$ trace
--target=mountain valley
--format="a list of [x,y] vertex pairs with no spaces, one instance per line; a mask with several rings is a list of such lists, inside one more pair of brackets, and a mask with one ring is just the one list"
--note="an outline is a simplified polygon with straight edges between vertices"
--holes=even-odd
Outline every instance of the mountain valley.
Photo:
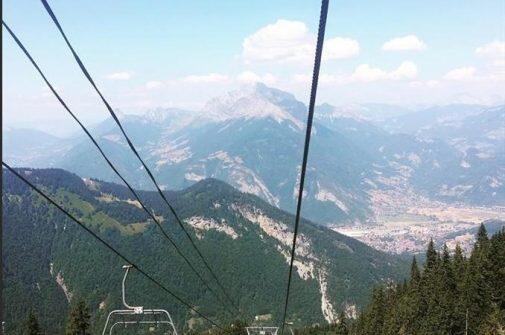
[[[376,230],[376,243],[368,238],[362,240],[383,250],[398,252],[414,252],[424,249],[424,239],[412,247],[410,242],[420,230],[440,241],[454,243],[455,237],[446,239],[446,230],[461,231],[461,237],[468,225],[475,225],[487,219],[505,219],[505,106],[451,105],[413,111],[394,106],[374,104],[339,107],[323,104],[317,107],[304,198],[303,213],[307,218],[360,238],[362,234],[352,232]],[[294,211],[306,112],[306,106],[290,94],[258,83],[211,100],[198,112],[175,109],[157,109],[142,115],[127,115],[122,117],[122,122],[146,161],[155,171],[156,177],[166,189],[182,189],[206,178],[218,178],[244,192],[256,195],[273,205],[289,212]],[[47,138],[38,133],[29,136],[30,130],[13,129],[6,133],[7,142],[4,146],[6,160],[15,166],[38,167],[60,167],[82,176],[117,182],[116,178],[86,139],[79,136],[68,139]],[[111,120],[105,120],[91,131],[127,179],[138,188],[149,190],[153,187]],[[395,246],[381,247],[384,241],[392,241]],[[478,132],[469,130],[479,126]],[[392,236],[404,236],[400,240]]]

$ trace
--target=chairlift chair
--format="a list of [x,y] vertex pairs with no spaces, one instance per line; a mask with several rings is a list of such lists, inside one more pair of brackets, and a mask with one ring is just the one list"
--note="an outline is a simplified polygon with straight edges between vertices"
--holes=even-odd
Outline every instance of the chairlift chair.
[[279,328],[279,327],[258,326],[257,326],[253,326],[249,327],[246,327],[247,334],[250,335],[277,335]]
[[[116,310],[111,311],[108,316],[104,327],[102,333],[104,335],[108,332],[109,335],[112,335],[113,330],[120,325],[126,327],[129,325],[154,325],[158,326],[163,325],[168,328],[166,335],[177,335],[177,331],[170,315],[167,310],[161,309],[146,309],[142,306],[131,306],[127,304],[125,296],[125,284],[127,276],[133,265],[124,265],[125,273],[122,283],[122,302],[126,309]],[[114,321],[114,317],[121,317],[122,320]],[[141,318],[146,316],[151,318],[144,320]]]

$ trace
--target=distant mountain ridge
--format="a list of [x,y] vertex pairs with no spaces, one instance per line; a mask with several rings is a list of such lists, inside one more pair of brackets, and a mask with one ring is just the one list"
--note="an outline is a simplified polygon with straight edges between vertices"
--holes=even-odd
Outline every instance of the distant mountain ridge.
[[[439,201],[458,202],[488,206],[505,204],[505,151],[500,149],[505,146],[505,139],[501,137],[504,108],[460,105],[432,108],[425,114],[387,105],[373,104],[344,108],[323,104],[317,108],[309,160],[304,208],[306,217],[319,222],[341,224],[374,222],[382,199],[406,193]],[[166,189],[181,189],[205,178],[218,178],[245,192],[252,193],[285,210],[294,211],[297,182],[307,110],[305,105],[286,92],[259,84],[210,100],[200,113],[174,109],[153,111],[141,116],[123,116],[123,123],[144,158],[155,171],[157,178]],[[41,167],[48,166],[62,167],[80,175],[113,181],[117,180],[87,141],[83,140],[69,147],[58,144],[40,151],[31,160],[28,156],[22,161],[6,147],[6,159],[16,165]],[[127,147],[120,133],[108,120],[93,130],[101,143],[125,176],[138,188],[151,189],[152,185]],[[453,130],[454,135],[440,136],[440,132],[446,134],[445,128],[438,130],[424,126],[433,123],[442,116],[459,116],[458,122],[469,125]],[[477,137],[470,129],[479,115],[488,115],[491,138]],[[412,128],[417,124],[421,127],[417,130]],[[424,123],[416,122],[421,117]]]
[[[46,330],[54,335],[62,332],[64,319],[69,304],[79,298],[84,298],[90,306],[94,331],[104,324],[108,311],[120,306],[120,282],[122,273],[120,260],[9,172],[3,171],[3,247],[5,314],[9,333],[19,331],[25,315],[32,309],[37,312]],[[245,320],[251,321],[255,315],[271,314],[271,323],[279,324],[282,313],[294,217],[253,195],[239,192],[223,182],[207,178],[179,192],[165,192],[167,196],[200,248],[243,313]],[[218,322],[233,322],[239,315],[230,316],[188,268],[163,237],[154,224],[139,207],[125,187],[93,179],[82,179],[75,175],[59,169],[20,169],[19,171],[102,237],[179,295],[195,304],[200,311]],[[358,241],[306,220],[302,220],[293,277],[293,290],[288,317],[296,326],[333,321],[342,309],[351,317],[366,303],[370,287],[385,281],[401,279],[406,273],[407,263],[397,257],[377,251]],[[130,300],[150,306],[167,308],[172,314],[180,331],[209,327],[203,321],[133,271],[128,284]],[[164,227],[176,243],[211,283],[210,277],[190,247],[187,240],[156,192],[143,190],[139,195],[162,221]]]

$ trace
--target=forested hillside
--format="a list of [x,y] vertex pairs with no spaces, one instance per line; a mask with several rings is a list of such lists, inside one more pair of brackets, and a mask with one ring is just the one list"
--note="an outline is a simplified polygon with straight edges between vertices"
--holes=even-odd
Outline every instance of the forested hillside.
[[440,251],[435,250],[433,243],[429,243],[424,266],[420,267],[415,258],[412,263],[410,279],[404,282],[383,284],[374,288],[371,302],[356,321],[344,320],[343,324],[303,329],[299,334],[366,335],[397,335],[401,334],[418,335],[446,334],[493,335],[505,334],[505,230],[501,230],[489,238],[484,225],[482,225],[477,235],[477,240],[470,255],[466,257],[459,247],[452,253],[446,248]]
[[[230,314],[198,279],[162,236],[159,230],[141,209],[126,188],[115,184],[81,178],[60,169],[21,169],[21,173],[125,255],[184,299],[193,303],[199,311],[220,323],[228,324],[238,318],[251,322],[256,315],[266,315],[272,324],[279,324],[283,305],[288,267],[289,246],[292,238],[293,216],[270,205],[256,196],[239,192],[223,182],[211,179],[202,181],[186,190],[165,193],[238,307],[243,315]],[[3,171],[3,268],[6,329],[11,334],[21,333],[23,323],[32,310],[43,329],[49,334],[59,334],[63,331],[70,306],[82,299],[89,305],[93,334],[102,326],[109,311],[120,307],[120,285],[123,273],[122,262],[83,230],[35,193],[11,173]],[[408,272],[408,264],[396,257],[379,252],[355,240],[306,220],[302,219],[288,317],[297,327],[318,323],[335,322],[341,309],[353,314],[368,302],[368,289],[380,283],[403,278]],[[209,329],[210,325],[149,282],[134,270],[128,280],[128,296],[132,303],[152,307],[165,308],[171,312],[180,331]],[[169,234],[217,292],[216,286],[156,192],[139,192],[141,197],[156,214]]]

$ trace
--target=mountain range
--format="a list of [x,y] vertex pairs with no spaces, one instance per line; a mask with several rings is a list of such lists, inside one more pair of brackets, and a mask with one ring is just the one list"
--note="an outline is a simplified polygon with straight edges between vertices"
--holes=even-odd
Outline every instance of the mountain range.
[[[254,195],[240,192],[222,181],[206,178],[185,189],[164,192],[243,315],[230,315],[193,273],[160,233],[158,228],[139,207],[125,187],[113,183],[84,178],[60,169],[18,169],[19,173],[43,190],[91,229],[179,296],[195,305],[198,310],[219,323],[233,322],[237,317],[249,322],[259,315],[272,324],[279,324],[282,314],[293,229],[294,217]],[[93,333],[99,330],[111,310],[120,307],[121,260],[8,171],[3,171],[3,289],[7,333],[17,333],[30,310],[35,311],[47,332],[53,334],[62,333],[69,305],[83,298],[91,308]],[[405,277],[409,265],[403,259],[377,251],[358,241],[307,220],[301,220],[288,318],[296,326],[335,321],[340,310],[352,318],[367,301],[370,288],[376,284]],[[137,305],[169,309],[180,331],[207,329],[209,324],[148,281],[133,269],[128,281],[128,299]],[[179,247],[193,262],[196,269],[219,291],[159,196],[155,191],[140,191],[140,197],[161,221],[164,228]]]
[[[304,216],[318,222],[337,225],[374,223],[386,203],[399,201],[408,193],[414,200],[418,197],[446,203],[460,203],[481,206],[505,205],[505,106],[452,105],[415,110],[380,104],[372,104],[337,107],[322,103],[316,110],[303,205]],[[216,178],[224,181],[244,192],[255,194],[275,206],[293,213],[295,205],[307,110],[307,106],[288,93],[259,83],[212,99],[198,112],[175,109],[157,109],[142,115],[123,115],[122,122],[147,163],[154,169],[157,179],[167,189],[182,189],[206,178]],[[61,167],[85,177],[94,177],[110,181],[117,179],[85,138],[57,139],[45,134],[13,129],[5,133],[4,155],[7,161],[17,166],[34,167]],[[110,119],[94,127],[92,132],[130,182],[142,190],[154,188],[137,161],[132,155],[119,131]]]

